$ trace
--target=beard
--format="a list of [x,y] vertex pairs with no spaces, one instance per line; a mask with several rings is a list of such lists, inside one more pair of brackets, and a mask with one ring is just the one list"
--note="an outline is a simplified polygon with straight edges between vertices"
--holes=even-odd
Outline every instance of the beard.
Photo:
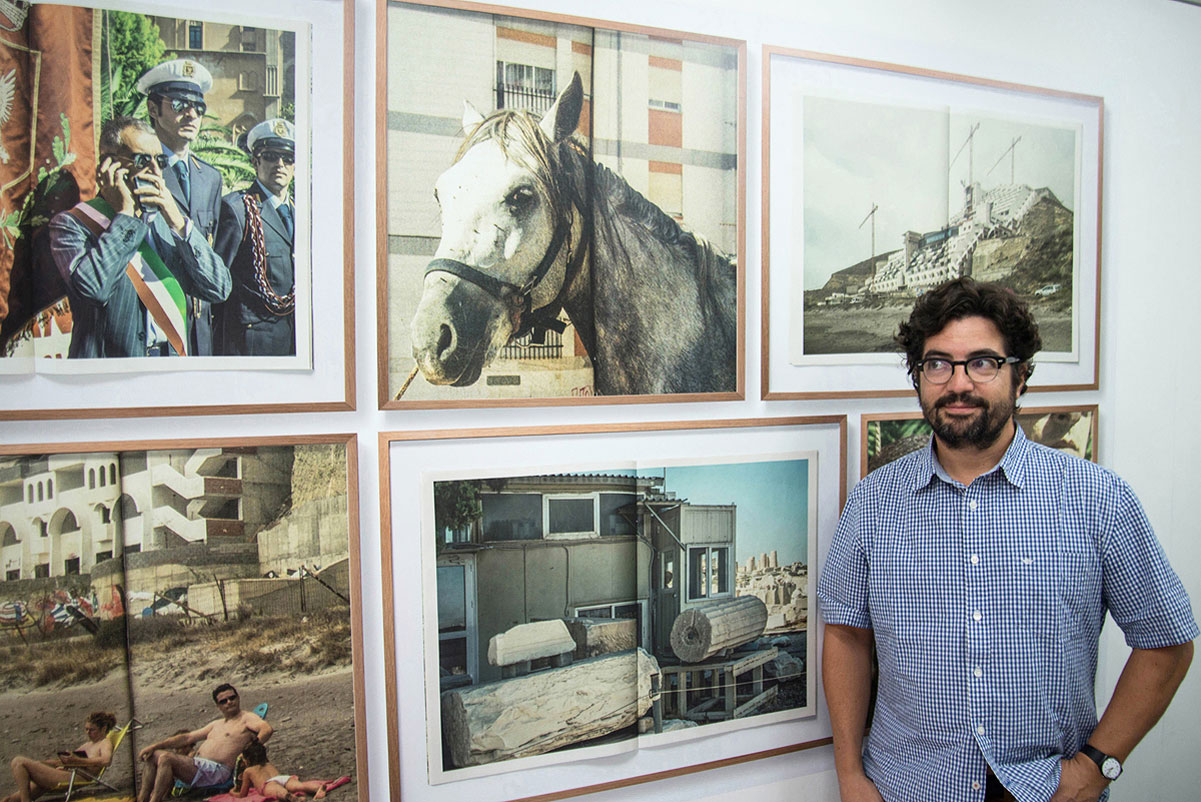
[[[930,403],[923,399],[919,399],[923,415],[940,441],[950,448],[968,447],[983,450],[993,445],[1012,422],[1016,407],[1014,397],[993,405],[983,398],[965,392],[945,395]],[[951,417],[940,414],[941,408],[952,404],[964,404],[978,407],[980,412],[971,416]]]

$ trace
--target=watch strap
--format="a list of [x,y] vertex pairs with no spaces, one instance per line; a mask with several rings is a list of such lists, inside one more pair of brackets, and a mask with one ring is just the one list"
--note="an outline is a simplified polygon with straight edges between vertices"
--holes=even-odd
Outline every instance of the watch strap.
[[[1116,779],[1122,772],[1123,767],[1120,761],[1087,743],[1081,747],[1079,751],[1096,763],[1103,776],[1112,781]],[[1106,762],[1116,767],[1116,773],[1111,777],[1106,771]]]

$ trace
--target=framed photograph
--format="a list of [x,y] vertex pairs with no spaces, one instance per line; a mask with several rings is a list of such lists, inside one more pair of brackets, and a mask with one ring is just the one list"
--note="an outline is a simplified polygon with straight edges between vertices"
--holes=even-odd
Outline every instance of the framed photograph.
[[[74,784],[75,795],[113,794],[131,798],[140,783],[158,782],[163,771],[178,779],[177,759],[194,771],[193,757],[213,761],[190,793],[262,790],[264,775],[295,774],[287,790],[312,794],[324,785],[331,800],[368,800],[355,436],[322,435],[290,438],[0,446],[0,647],[5,655],[0,706],[8,735],[0,749],[6,768],[21,756],[56,764],[48,780]],[[253,753],[252,732],[267,752]],[[138,758],[153,745],[147,762]]]
[[966,276],[1007,286],[1029,304],[1042,332],[1043,350],[1036,356],[1040,382],[1031,391],[1094,390],[1098,387],[1103,100],[1098,97],[905,66],[766,46],[764,50],[763,134],[762,397],[768,399],[904,396],[912,391],[892,339],[920,294],[952,278]]
[[[351,409],[354,396],[352,205],[353,171],[353,4],[347,0],[303,0],[287,5],[286,16],[268,16],[228,0],[217,0],[203,10],[160,2],[87,5],[14,4],[0,23],[0,327],[0,418],[13,419]],[[314,125],[323,115],[344,124]]]
[[746,49],[745,41],[585,18],[450,0],[377,2],[378,279],[379,403],[381,408],[433,408],[742,399],[745,395],[744,336]]
[[[1086,405],[1021,408],[1015,417],[1027,438],[1033,441],[1091,461],[1097,462],[1098,405]],[[860,453],[860,476],[864,477],[873,470],[927,445],[933,432],[920,412],[865,414],[861,420]]]
[[846,492],[845,416],[381,434],[386,680],[388,702],[393,798],[506,800],[562,798],[829,743],[829,724],[819,697],[817,611],[811,588]]

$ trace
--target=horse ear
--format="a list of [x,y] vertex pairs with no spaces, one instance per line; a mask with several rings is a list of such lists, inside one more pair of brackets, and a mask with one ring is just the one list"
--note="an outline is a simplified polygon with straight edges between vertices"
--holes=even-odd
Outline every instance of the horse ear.
[[583,97],[582,84],[579,73],[575,72],[570,83],[560,94],[553,105],[545,114],[540,123],[540,127],[552,142],[558,142],[570,136],[577,128],[582,107]]
[[484,119],[483,115],[468,101],[464,99],[464,108],[462,118],[463,131],[469,132]]

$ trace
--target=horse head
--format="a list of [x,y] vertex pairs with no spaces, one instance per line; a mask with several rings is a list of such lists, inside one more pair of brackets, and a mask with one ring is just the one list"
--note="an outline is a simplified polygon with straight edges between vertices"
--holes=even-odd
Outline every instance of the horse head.
[[414,357],[426,379],[434,384],[471,385],[503,346],[541,320],[556,315],[565,291],[573,241],[580,244],[582,193],[567,162],[573,146],[570,138],[578,124],[584,94],[578,73],[540,120],[525,111],[502,110],[483,117],[468,103],[462,120],[467,136],[454,162],[435,182],[435,196],[441,211],[442,236],[434,257],[426,269],[422,296],[411,324]]

